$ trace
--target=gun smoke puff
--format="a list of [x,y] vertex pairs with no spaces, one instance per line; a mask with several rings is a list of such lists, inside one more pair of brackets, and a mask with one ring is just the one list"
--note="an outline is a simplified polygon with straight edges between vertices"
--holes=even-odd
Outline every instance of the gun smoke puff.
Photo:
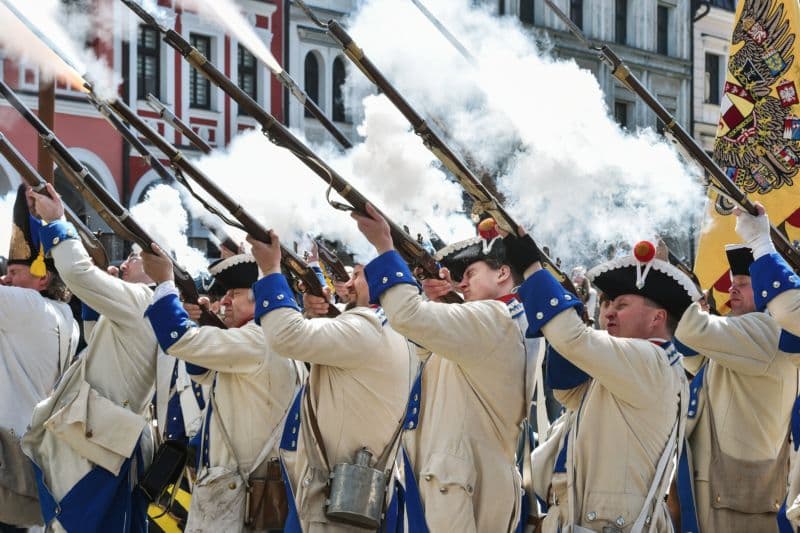
[[[112,9],[88,9],[88,3],[82,2],[68,10],[59,0],[38,0],[34,2],[19,0],[3,0],[13,5],[39,32],[45,35],[59,49],[57,54],[42,41],[4,5],[0,3],[0,20],[4,26],[0,36],[0,44],[6,53],[18,60],[36,65],[45,78],[57,77],[77,90],[82,90],[83,82],[80,78],[85,75],[93,84],[95,92],[103,98],[114,98],[117,93],[116,89],[121,82],[121,77],[111,69],[104,59],[97,56],[93,50],[85,48],[85,43],[97,37],[109,37],[113,28]],[[63,56],[73,65],[75,70],[64,62],[58,54]]]
[[[372,97],[366,101],[367,115],[360,129],[365,140],[343,155],[332,143],[312,147],[316,153],[397,223],[408,225],[414,235],[418,232],[426,234],[425,221],[429,221],[435,228],[456,228],[463,238],[473,231],[470,223],[461,212],[461,193],[459,187],[447,179],[443,173],[435,168],[433,156],[419,144],[397,113],[383,97]],[[332,209],[325,200],[326,184],[290,152],[272,144],[258,132],[250,131],[238,135],[228,147],[196,161],[197,166],[216,181],[267,227],[274,229],[285,244],[290,245],[292,241],[302,242],[307,232],[343,242],[360,261],[374,258],[374,251],[359,232],[349,214]],[[445,238],[453,237],[453,233],[441,231]],[[332,199],[343,201],[333,190]],[[190,208],[194,214],[199,205]],[[302,139],[302,133],[292,132]]]
[[[702,217],[704,198],[697,170],[684,164],[673,149],[649,129],[629,133],[614,123],[595,77],[572,61],[558,60],[537,47],[529,32],[510,17],[497,17],[480,8],[467,8],[460,0],[429,0],[426,4],[478,59],[478,68],[472,68],[411,3],[392,0],[367,0],[349,22],[349,32],[364,51],[417,109],[441,125],[458,148],[495,175],[510,213],[568,265],[597,262],[600,250],[610,244],[634,242],[660,234],[687,241],[692,222]],[[375,91],[373,85],[357,71],[348,76],[348,92],[356,98]]]
[[189,245],[187,235],[189,220],[186,212],[182,205],[179,192],[175,189],[165,184],[159,184],[148,191],[144,200],[131,208],[131,215],[158,244],[174,257],[178,264],[185,268],[193,278],[207,270],[208,261],[203,253]]

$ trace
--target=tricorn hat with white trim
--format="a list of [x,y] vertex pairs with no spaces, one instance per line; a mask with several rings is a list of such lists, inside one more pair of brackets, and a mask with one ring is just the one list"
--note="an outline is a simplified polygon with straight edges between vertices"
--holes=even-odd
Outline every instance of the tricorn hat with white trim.
[[435,258],[443,266],[448,268],[453,280],[460,281],[463,277],[465,271],[472,263],[482,260],[492,260],[506,264],[506,251],[504,243],[497,229],[494,219],[488,218],[481,221],[478,225],[478,235],[474,237],[451,244],[442,248],[436,253]]
[[656,258],[656,246],[647,241],[641,241],[634,246],[634,255],[617,258],[592,268],[586,277],[611,299],[627,294],[641,295],[664,307],[676,321],[690,305],[702,296],[690,278],[677,268],[666,261]]
[[219,285],[223,292],[233,289],[242,288],[250,288],[258,279],[259,273],[257,264],[254,257],[250,254],[239,254],[227,258],[221,259],[209,265],[208,270],[215,280],[211,288],[215,285]]

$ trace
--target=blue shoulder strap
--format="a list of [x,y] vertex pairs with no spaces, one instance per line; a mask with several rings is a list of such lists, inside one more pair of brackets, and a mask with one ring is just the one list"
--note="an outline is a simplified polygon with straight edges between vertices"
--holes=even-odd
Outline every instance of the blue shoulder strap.
[[[286,418],[286,420],[280,444],[280,450],[294,452],[297,448],[297,444],[300,426],[301,402],[305,389],[305,384],[296,394]],[[282,454],[279,454],[280,460],[281,472],[284,483],[287,496],[288,508],[288,513],[283,531],[286,533],[302,533],[298,510],[297,511],[292,485],[286,469]]]
[[[693,477],[688,458],[688,442],[685,441],[678,463],[677,480],[677,487],[681,519],[681,533],[697,533],[699,529],[693,486]],[[687,415],[691,420],[697,416],[699,394],[704,384],[704,374],[708,364],[702,366],[690,383],[690,403]]]
[[[394,484],[394,489],[381,530],[382,533],[402,533],[406,530],[405,525],[405,519],[408,519],[408,531],[423,533],[429,533],[425,519],[424,509],[412,465],[404,447],[401,442],[400,448],[402,455],[404,478],[404,485],[398,482]],[[403,431],[414,431],[418,425],[421,397],[422,366],[419,371],[410,391],[403,426]]]

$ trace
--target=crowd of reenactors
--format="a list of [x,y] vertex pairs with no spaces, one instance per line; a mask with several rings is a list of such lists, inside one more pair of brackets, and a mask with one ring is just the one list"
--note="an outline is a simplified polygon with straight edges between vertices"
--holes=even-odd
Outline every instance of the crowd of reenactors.
[[[176,484],[192,490],[185,532],[290,531],[485,532],[794,531],[800,522],[800,471],[789,471],[800,433],[798,364],[800,351],[800,280],[772,246],[767,215],[738,214],[737,231],[745,244],[726,249],[731,271],[730,314],[711,314],[693,281],[643,241],[631,253],[576,273],[579,295],[570,291],[541,263],[537,246],[529,235],[504,235],[485,223],[475,237],[438,250],[441,278],[419,280],[394,248],[388,225],[374,209],[352,217],[375,251],[374,260],[355,266],[329,299],[302,292],[281,271],[280,237],[272,232],[270,245],[249,237],[248,253],[231,252],[208,267],[213,280],[200,303],[222,316],[227,329],[198,325],[202,307],[181,302],[168,253],[157,247],[132,253],[113,275],[93,265],[52,186],[41,193],[19,189],[7,268],[0,292],[0,531],[16,531],[43,524],[48,531],[88,532],[147,531],[149,506],[154,499],[168,512]],[[76,321],[67,302],[72,294],[82,302],[82,321]],[[455,290],[465,303],[443,302]],[[327,317],[333,304],[344,312]]]

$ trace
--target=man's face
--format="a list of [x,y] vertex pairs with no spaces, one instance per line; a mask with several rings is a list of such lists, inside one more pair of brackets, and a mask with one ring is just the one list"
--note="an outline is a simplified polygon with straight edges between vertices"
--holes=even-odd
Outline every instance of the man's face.
[[664,311],[651,306],[643,296],[629,294],[619,296],[612,301],[605,313],[606,329],[611,336],[618,337],[646,339],[653,337],[657,314]]
[[461,280],[457,286],[458,290],[462,293],[465,301],[474,301],[499,298],[506,292],[503,287],[503,283],[510,274],[507,266],[502,266],[496,270],[492,269],[485,261],[476,261],[467,267]]
[[731,277],[732,283],[729,290],[731,313],[734,316],[738,316],[755,311],[754,295],[752,286],[751,277],[746,275],[734,275]]
[[8,266],[8,271],[5,280],[5,284],[16,287],[32,289],[37,291],[41,291],[47,289],[48,279],[48,275],[41,278],[33,275],[30,271],[30,267],[26,265],[12,264]]
[[154,282],[144,273],[143,263],[139,254],[140,253],[132,252],[124,262],[119,267],[120,276],[124,281],[132,283],[140,283],[151,284]]
[[350,280],[345,285],[347,289],[349,297],[348,309],[355,307],[363,307],[369,305],[370,297],[368,285],[364,272],[364,266],[359,264],[355,264]]
[[231,327],[241,327],[250,321],[254,316],[254,302],[252,298],[250,289],[245,288],[229,289],[219,303],[225,307],[225,323]]

